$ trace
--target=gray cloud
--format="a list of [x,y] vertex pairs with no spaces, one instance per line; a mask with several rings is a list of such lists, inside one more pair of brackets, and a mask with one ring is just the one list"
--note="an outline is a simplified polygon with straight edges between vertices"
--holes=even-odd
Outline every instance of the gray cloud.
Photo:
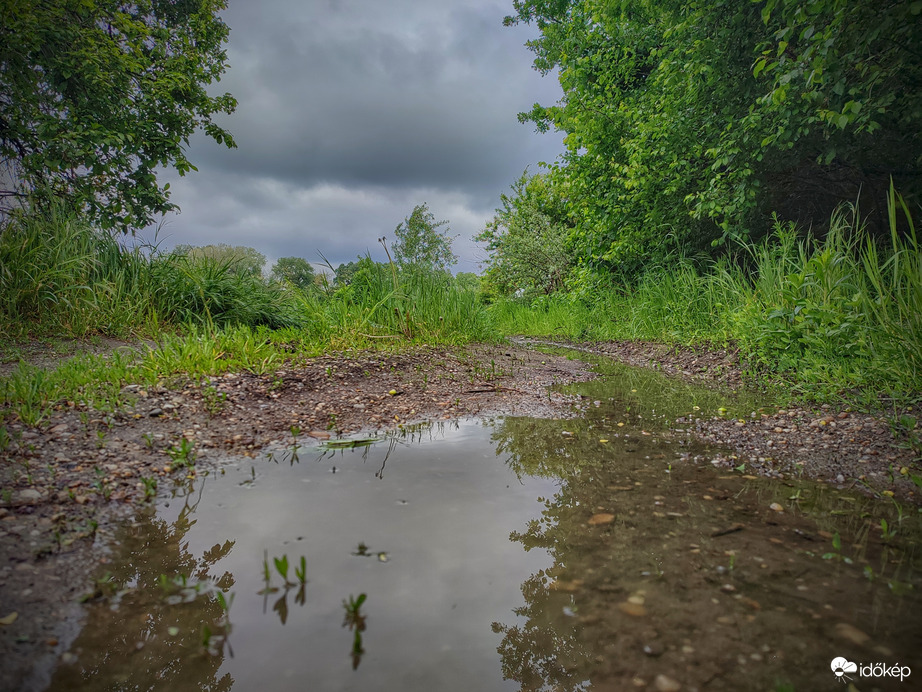
[[255,246],[270,257],[294,255],[315,259],[318,248],[337,263],[369,250],[376,253],[376,238],[392,231],[417,203],[428,202],[437,217],[451,220],[453,231],[466,237],[455,244],[466,272],[474,269],[475,248],[468,238],[483,226],[503,192],[526,165],[553,159],[560,149],[559,137],[538,135],[515,119],[534,102],[552,103],[560,92],[553,78],[542,78],[530,68],[531,55],[522,45],[533,33],[525,28],[503,28],[501,18],[512,10],[509,0],[446,1],[434,3],[423,0],[328,0],[324,2],[273,0],[259,3],[233,2],[224,16],[232,31],[228,51],[230,70],[218,87],[237,96],[238,111],[221,122],[234,134],[240,148],[229,151],[202,137],[194,139],[189,155],[200,171],[183,178],[167,175],[183,213],[168,220],[166,244],[222,242]]

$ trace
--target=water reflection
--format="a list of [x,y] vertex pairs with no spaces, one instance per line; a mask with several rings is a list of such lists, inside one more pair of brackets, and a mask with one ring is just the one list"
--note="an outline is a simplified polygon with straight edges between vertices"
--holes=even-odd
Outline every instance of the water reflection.
[[193,516],[201,497],[201,492],[180,498],[181,508],[176,519],[170,523],[146,508],[121,530],[116,538],[120,553],[100,579],[96,596],[109,607],[91,607],[86,624],[70,651],[76,662],[60,666],[53,677],[51,689],[174,690],[203,690],[219,692],[230,690],[234,681],[230,674],[219,674],[225,655],[231,655],[229,609],[233,600],[229,592],[236,582],[232,573],[225,571],[218,576],[211,570],[232,552],[234,540],[215,544],[198,557],[189,550],[187,535],[197,523]]
[[[505,676],[521,685],[521,690],[643,689],[656,683],[667,689],[672,681],[687,689],[730,690],[753,689],[825,689],[831,685],[829,662],[838,655],[857,660],[898,662],[917,661],[922,639],[917,517],[903,517],[898,545],[873,530],[882,519],[901,520],[892,507],[811,484],[767,482],[676,461],[673,439],[643,434],[637,426],[618,427],[611,409],[581,420],[558,423],[507,417],[492,432],[498,453],[520,476],[551,476],[563,479],[555,494],[544,499],[541,516],[526,522],[509,537],[526,550],[546,550],[554,564],[531,575],[520,587],[526,604],[514,610],[515,618],[493,622],[493,629],[504,636],[499,648]],[[875,681],[876,689],[897,689],[900,681]]]

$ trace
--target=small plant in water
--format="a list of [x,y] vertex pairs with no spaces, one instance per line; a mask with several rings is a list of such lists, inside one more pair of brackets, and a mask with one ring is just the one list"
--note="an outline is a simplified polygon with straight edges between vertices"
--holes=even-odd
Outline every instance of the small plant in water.
[[366,616],[361,613],[361,606],[365,602],[367,597],[365,593],[361,593],[358,597],[354,597],[350,594],[348,600],[343,600],[343,607],[345,611],[343,626],[354,632],[351,654],[353,671],[357,668],[361,660],[361,656],[365,653],[363,648],[362,633],[366,628]]
[[302,555],[300,561],[300,566],[295,568],[295,575],[298,580],[299,584],[303,586],[306,582],[306,558]]
[[280,558],[272,558],[277,571],[282,578],[286,587],[294,586],[295,584],[289,581],[288,577],[289,563],[287,555],[286,553]]
[[829,552],[822,555],[823,560],[836,560],[841,561],[847,564],[852,564],[852,560],[849,558],[841,554],[842,545],[840,536],[838,532],[836,532],[832,539],[833,552]]

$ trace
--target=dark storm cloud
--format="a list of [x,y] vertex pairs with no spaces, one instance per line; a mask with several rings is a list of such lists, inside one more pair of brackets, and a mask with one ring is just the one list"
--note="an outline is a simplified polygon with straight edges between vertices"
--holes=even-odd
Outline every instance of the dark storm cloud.
[[230,151],[200,136],[194,139],[188,155],[200,170],[183,178],[166,174],[183,214],[170,217],[162,232],[166,245],[224,243],[254,246],[272,259],[294,255],[317,261],[319,249],[337,265],[367,251],[383,257],[375,239],[393,233],[394,227],[418,204],[426,201],[437,218],[450,220],[462,271],[475,271],[477,251],[469,238],[481,229],[509,185],[526,166],[553,160],[560,148],[559,137],[535,135],[531,127],[519,124],[515,116],[536,102],[552,103],[560,92],[554,78],[541,78],[530,67],[532,57],[522,44],[535,33],[526,27],[503,28],[502,17],[511,11],[511,0],[326,0],[322,1],[268,0],[259,3],[233,0],[224,16],[231,29],[228,73],[217,89],[230,91],[239,101],[237,112],[220,120],[233,134],[240,148]]
[[[277,3],[247,3],[232,7],[226,18],[232,29],[229,76],[224,82],[241,102],[237,113],[228,123],[241,147],[233,153],[210,147],[206,156],[211,164],[242,167],[256,175],[278,177],[308,185],[320,182],[401,187],[437,184],[482,193],[509,182],[512,165],[535,136],[516,121],[516,112],[529,108],[535,97],[520,85],[524,73],[547,94],[553,93],[552,79],[543,84],[528,69],[530,54],[501,25],[502,5],[451,7],[436,3],[376,3],[341,2],[332,10],[329,3],[291,4],[305,13],[297,18]],[[378,6],[369,17],[368,6],[387,5],[386,13]]]

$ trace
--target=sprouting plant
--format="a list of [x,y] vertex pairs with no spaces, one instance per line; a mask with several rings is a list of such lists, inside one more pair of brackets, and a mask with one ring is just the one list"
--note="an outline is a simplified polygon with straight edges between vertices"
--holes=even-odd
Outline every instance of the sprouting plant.
[[212,417],[217,415],[223,411],[225,407],[227,398],[227,393],[218,391],[214,386],[207,386],[202,388],[202,396],[204,408]]
[[295,441],[296,441],[301,432],[300,426],[296,425],[290,425],[290,432]]
[[264,588],[258,593],[261,595],[268,596],[268,594],[278,591],[279,590],[271,585],[271,573],[268,556],[268,552],[264,550],[263,571]]
[[156,477],[143,476],[139,479],[143,485],[144,495],[144,499],[147,500],[152,499],[156,497],[158,484]]
[[289,563],[287,555],[286,553],[280,558],[272,558],[277,571],[282,578],[286,587],[295,585],[289,581],[288,576]]
[[295,568],[295,575],[299,583],[303,586],[306,582],[306,558],[303,556],[301,556],[300,561],[300,566]]
[[896,537],[898,531],[897,527],[891,527],[885,518],[881,518],[880,523],[881,530],[882,534],[882,539],[886,541],[891,540]]
[[92,484],[95,489],[102,494],[105,499],[108,500],[112,491],[111,487],[105,481],[105,472],[97,466],[94,466],[93,471],[94,471],[95,479]]
[[150,449],[153,449],[154,443],[154,439],[151,433],[145,433],[141,436],[146,446]]
[[0,452],[3,452],[7,450],[11,442],[11,438],[6,427],[4,426],[0,426]]
[[105,432],[102,430],[97,430],[96,434],[97,438],[96,444],[97,448],[101,449],[105,447]]
[[838,532],[836,532],[832,539],[833,552],[826,553],[821,556],[825,560],[838,560],[849,564],[853,563],[851,559],[841,554],[842,545],[840,536]]
[[180,468],[193,466],[197,455],[194,451],[194,444],[184,437],[182,437],[179,446],[174,445],[167,449],[167,453],[173,461],[173,465]]
[[353,669],[357,668],[364,652],[361,633],[366,630],[366,616],[362,614],[360,609],[366,598],[366,593],[361,593],[358,597],[354,597],[350,594],[348,601],[343,599],[343,605],[345,612],[343,626],[354,632],[352,648],[351,653],[352,657]]

